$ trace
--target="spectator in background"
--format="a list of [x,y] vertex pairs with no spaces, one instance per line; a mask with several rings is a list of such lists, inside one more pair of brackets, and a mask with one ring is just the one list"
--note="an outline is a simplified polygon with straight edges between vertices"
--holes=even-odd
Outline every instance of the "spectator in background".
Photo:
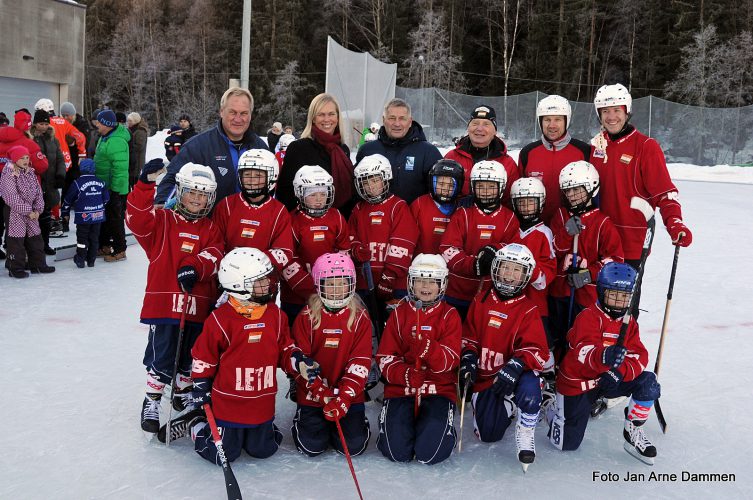
[[0,127],[9,126],[9,120],[4,112],[0,112]]
[[63,186],[66,173],[63,152],[50,124],[50,118],[48,113],[38,109],[35,113],[31,132],[42,153],[48,160],[48,169],[41,177],[41,184],[44,204],[44,208],[38,219],[44,245],[44,252],[48,255],[55,255],[55,250],[50,247],[49,242],[50,236],[59,237],[63,236],[62,226],[57,225],[53,228],[51,213],[52,207],[59,205],[61,201],[59,190]]
[[274,154],[277,150],[277,145],[280,138],[282,134],[282,124],[279,122],[274,122],[271,129],[268,131],[267,136],[268,149]]
[[184,114],[179,117],[179,121],[178,123],[182,131],[182,138],[184,143],[197,134],[195,129],[188,114]]
[[164,141],[165,152],[167,160],[170,161],[178,154],[183,144],[182,131],[179,125],[173,125],[169,128],[169,132]]
[[105,207],[106,220],[101,231],[99,254],[105,257],[105,262],[114,262],[126,259],[126,248],[125,231],[123,218],[125,197],[128,193],[129,157],[129,148],[130,134],[124,126],[118,123],[114,112],[110,110],[104,110],[99,113],[96,124],[100,134],[94,159],[96,168],[96,177],[102,180],[109,191],[109,200]]
[[137,181],[145,162],[147,142],[149,131],[148,127],[144,119],[137,112],[132,112],[127,117],[127,123],[131,136],[129,156],[129,191]]
[[[66,170],[65,181],[63,189],[63,193],[67,192],[70,185],[80,176],[79,161],[85,156],[94,156],[89,154],[88,149],[88,144],[85,145],[87,150],[80,150],[78,142],[69,134],[66,138],[71,156],[71,167]],[[78,114],[74,105],[69,102],[64,102],[60,108],[61,117],[65,119],[84,135],[85,140],[89,140],[91,128],[88,122],[82,115]],[[62,224],[64,232],[68,232],[70,226],[64,218]]]
[[297,138],[294,133],[294,128],[290,125],[286,125],[283,130],[283,133],[292,135]]
[[389,160],[392,168],[393,180],[390,185],[392,193],[404,200],[409,205],[418,197],[429,192],[427,182],[428,174],[432,167],[438,160],[442,159],[442,155],[435,146],[427,142],[421,125],[413,120],[410,105],[402,99],[396,98],[389,101],[385,106],[383,112],[383,126],[377,130],[378,136],[377,140],[364,143],[357,153],[356,164],[364,157],[374,154],[381,154]]
[[96,124],[98,115],[101,110],[97,108],[92,114],[90,121],[91,126],[89,134],[87,138],[87,142],[86,151],[88,157],[93,158],[95,153],[98,140],[100,136]]
[[127,121],[127,118],[124,112],[115,112],[117,123],[120,124],[126,125]]

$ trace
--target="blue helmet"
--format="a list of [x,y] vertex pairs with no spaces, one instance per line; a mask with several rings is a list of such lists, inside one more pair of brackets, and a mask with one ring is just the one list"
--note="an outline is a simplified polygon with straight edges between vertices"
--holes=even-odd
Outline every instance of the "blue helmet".
[[[599,304],[604,311],[608,313],[611,317],[616,318],[623,316],[628,310],[630,306],[630,300],[634,291],[637,278],[637,271],[627,263],[608,262],[601,270],[598,275],[596,283],[597,295]],[[613,290],[626,292],[630,294],[630,298],[623,304],[607,305],[605,299],[605,293],[609,290]]]

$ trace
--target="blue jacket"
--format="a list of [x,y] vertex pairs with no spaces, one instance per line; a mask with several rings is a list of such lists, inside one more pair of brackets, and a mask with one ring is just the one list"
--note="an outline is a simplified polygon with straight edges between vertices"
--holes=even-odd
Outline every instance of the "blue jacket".
[[166,174],[158,186],[154,204],[164,204],[172,192],[175,186],[175,176],[185,163],[191,162],[208,166],[213,170],[217,184],[216,201],[218,202],[225,197],[240,191],[237,176],[237,166],[240,155],[248,149],[267,149],[266,143],[249,129],[244,136],[240,147],[235,146],[228,138],[223,130],[220,121],[216,126],[197,135],[185,142],[179,152],[168,165]]
[[90,174],[84,174],[77,178],[69,188],[65,196],[62,206],[62,216],[69,217],[72,205],[75,212],[75,224],[95,224],[105,222],[105,206],[109,199],[110,191],[105,187],[105,183],[94,175]]
[[391,192],[404,200],[410,205],[415,199],[424,194],[428,193],[427,176],[431,168],[442,156],[438,149],[427,141],[420,123],[413,121],[410,129],[404,137],[396,140],[389,137],[383,125],[380,129],[378,135],[378,140],[365,143],[358,151],[355,161],[359,162],[363,157],[374,154],[384,155],[391,163],[393,174],[393,179],[390,184]]

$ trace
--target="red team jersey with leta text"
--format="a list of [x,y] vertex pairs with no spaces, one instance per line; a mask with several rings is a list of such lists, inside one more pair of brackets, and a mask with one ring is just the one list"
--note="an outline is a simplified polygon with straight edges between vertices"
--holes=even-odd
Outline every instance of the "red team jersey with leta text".
[[193,361],[191,378],[212,378],[212,408],[218,420],[244,425],[257,425],[271,420],[275,414],[275,399],[277,391],[276,371],[278,367],[288,374],[293,374],[291,355],[298,350],[290,336],[287,317],[276,305],[270,303],[258,319],[249,319],[237,313],[229,303],[224,303],[207,318],[202,332],[191,350]]
[[293,241],[290,216],[283,204],[271,197],[259,205],[253,205],[246,202],[241,192],[222,198],[214,209],[212,217],[225,239],[227,253],[238,247],[251,247],[264,251],[268,256],[279,273],[289,263],[293,256]]
[[[321,368],[320,376],[329,387],[340,389],[338,393],[347,393],[352,399],[352,403],[364,403],[364,391],[371,364],[372,342],[372,326],[367,312],[363,309],[358,312],[351,328],[347,326],[351,312],[347,307],[333,313],[322,308],[320,325],[314,329],[310,309],[307,305],[296,318],[293,328],[293,335],[296,345],[308,356],[315,360]],[[309,406],[324,407],[324,401],[315,400],[306,388],[307,381],[298,374],[296,387],[298,404]]]
[[[465,301],[470,301],[481,287],[482,280],[476,277],[475,272],[476,255],[485,245],[491,245],[499,248],[509,243],[519,242],[519,222],[511,210],[501,207],[492,213],[488,214],[474,206],[467,208],[459,208],[453,215],[440,245],[441,254],[447,263],[450,273],[448,288],[446,293],[448,297]],[[489,277],[484,277],[484,284],[490,283]]]
[[[351,239],[370,249],[371,253],[370,261],[375,284],[382,279],[389,279],[394,289],[405,289],[408,268],[412,260],[418,235],[418,228],[405,201],[394,195],[390,195],[386,200],[377,204],[371,204],[364,201],[358,202],[352,212],[349,219]],[[357,277],[357,289],[364,290],[368,287],[359,266]]]
[[[601,362],[603,352],[606,347],[616,344],[623,318],[613,319],[596,304],[592,304],[577,316],[567,336],[568,350],[561,363],[556,383],[558,392],[567,396],[578,395],[595,388],[601,375],[612,367]],[[648,360],[648,353],[641,341],[637,322],[631,317],[623,345],[627,348],[627,354],[624,361],[618,370],[623,376],[626,383],[632,381],[645,370]]]
[[420,311],[419,318],[412,303],[405,298],[389,316],[376,356],[383,377],[387,382],[384,389],[384,399],[415,395],[415,389],[409,389],[405,383],[405,373],[410,368],[415,368],[416,359],[411,351],[416,331],[416,322],[420,322],[420,335],[424,336],[428,335],[431,340],[428,353],[422,361],[422,366],[426,371],[425,381],[420,390],[423,396],[439,395],[454,401],[456,397],[457,367],[459,366],[459,356],[461,340],[461,327],[460,318],[455,308],[442,301],[430,308]]
[[530,299],[524,295],[502,301],[492,289],[489,294],[483,293],[478,294],[471,303],[463,328],[463,350],[471,350],[479,356],[477,379],[473,387],[473,392],[480,392],[491,387],[497,374],[513,356],[521,359],[526,370],[541,370],[550,354],[540,312]]
[[[140,320],[145,324],[178,323],[182,312],[186,307],[186,322],[202,323],[209,313],[210,307],[217,298],[216,275],[224,252],[224,240],[216,225],[207,218],[189,221],[175,211],[153,208],[155,185],[138,181],[128,196],[125,221],[144,250],[149,261],[147,272],[146,288]],[[184,294],[177,280],[177,270],[183,266],[192,266],[197,270],[199,278],[188,298],[187,303],[183,303]]]
[[529,285],[525,289],[525,295],[530,298],[539,309],[541,316],[548,316],[548,288],[557,274],[557,261],[553,246],[553,238],[552,231],[542,221],[526,230],[520,229],[520,241],[533,253],[536,263]]
[[331,208],[321,217],[311,217],[301,210],[297,209],[291,213],[292,231],[294,242],[294,256],[290,263],[286,266],[282,273],[284,280],[281,287],[281,302],[304,304],[311,294],[316,293],[315,284],[310,273],[313,265],[317,258],[325,253],[347,251],[350,247],[349,229],[343,217],[337,209]]
[[446,215],[439,210],[436,203],[430,194],[425,194],[416,199],[410,206],[411,212],[415,221],[417,222],[419,233],[418,241],[416,247],[415,254],[440,254],[440,245],[444,234],[450,221],[451,215]]

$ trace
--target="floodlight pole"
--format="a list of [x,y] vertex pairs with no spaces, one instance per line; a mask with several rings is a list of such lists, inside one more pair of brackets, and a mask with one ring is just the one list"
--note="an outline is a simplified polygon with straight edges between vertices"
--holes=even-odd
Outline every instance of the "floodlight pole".
[[249,85],[250,44],[251,34],[251,22],[252,0],[244,0],[243,8],[242,27],[241,67],[241,71],[240,86],[245,89],[248,89]]

